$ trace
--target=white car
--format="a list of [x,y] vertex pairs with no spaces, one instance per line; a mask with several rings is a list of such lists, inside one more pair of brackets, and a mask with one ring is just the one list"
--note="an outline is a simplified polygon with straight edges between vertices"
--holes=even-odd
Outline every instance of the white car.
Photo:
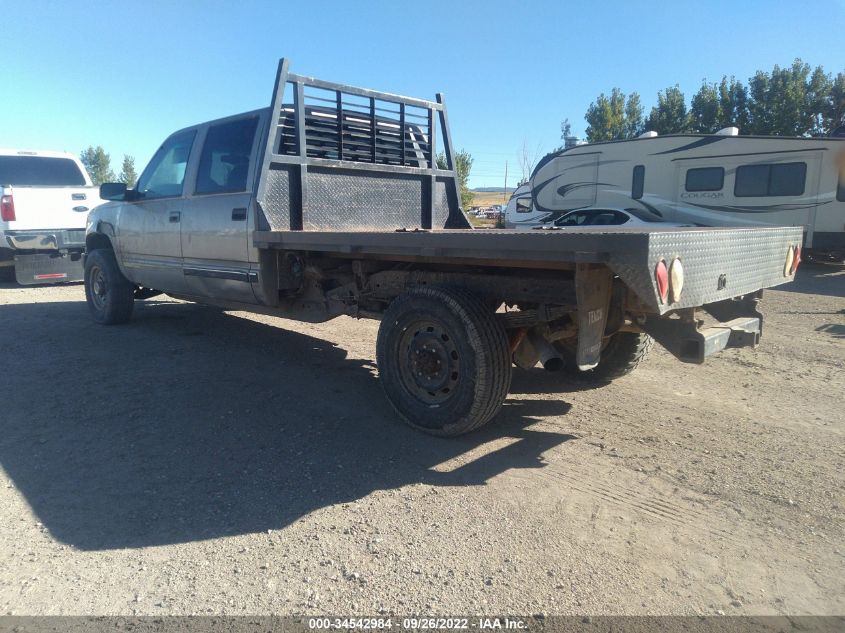
[[590,226],[615,226],[651,228],[656,228],[654,224],[659,224],[663,227],[682,227],[695,225],[665,222],[660,216],[640,209],[590,208],[585,208],[572,211],[558,218],[553,224],[542,227],[547,229],[551,226],[559,228]]

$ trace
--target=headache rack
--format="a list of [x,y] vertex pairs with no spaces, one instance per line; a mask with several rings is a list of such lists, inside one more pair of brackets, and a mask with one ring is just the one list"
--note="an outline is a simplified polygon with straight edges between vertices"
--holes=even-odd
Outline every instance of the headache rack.
[[[258,188],[259,230],[282,231],[358,231],[447,228],[471,228],[460,207],[453,151],[443,95],[438,93],[434,102],[328,82],[288,72],[288,60],[283,58],[279,64],[272,103],[265,154]],[[442,140],[442,150],[436,142],[438,135]],[[438,168],[438,151],[443,158]]]

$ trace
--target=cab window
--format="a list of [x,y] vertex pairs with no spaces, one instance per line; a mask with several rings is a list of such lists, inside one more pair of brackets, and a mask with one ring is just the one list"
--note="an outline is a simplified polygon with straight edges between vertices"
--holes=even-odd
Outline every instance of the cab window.
[[147,200],[152,199],[182,196],[186,168],[196,131],[192,130],[172,137],[160,147],[139,179],[136,189]]
[[241,192],[247,190],[247,179],[251,154],[258,120],[257,116],[212,126],[208,130],[200,158],[195,193],[202,194]]

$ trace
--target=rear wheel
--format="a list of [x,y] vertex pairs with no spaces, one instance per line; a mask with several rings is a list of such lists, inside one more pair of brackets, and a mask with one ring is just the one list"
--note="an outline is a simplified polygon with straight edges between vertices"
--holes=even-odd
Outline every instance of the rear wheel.
[[492,419],[500,409],[510,387],[511,367],[508,340],[504,329],[487,305],[472,295],[460,289],[433,287],[423,287],[410,290],[396,298],[384,314],[379,330],[377,345],[377,359],[381,383],[393,407],[414,428],[438,436],[456,436],[480,427]]
[[94,320],[101,324],[118,324],[127,322],[131,316],[134,304],[134,286],[122,274],[117,264],[113,251],[105,249],[97,249],[88,254],[85,263],[85,273],[84,277],[86,300]]
[[611,336],[601,354],[599,364],[594,368],[584,371],[579,370],[576,363],[574,347],[559,342],[554,344],[565,360],[563,371],[571,378],[579,382],[599,384],[606,383],[631,373],[646,357],[653,344],[653,339],[647,334],[627,332],[618,332]]

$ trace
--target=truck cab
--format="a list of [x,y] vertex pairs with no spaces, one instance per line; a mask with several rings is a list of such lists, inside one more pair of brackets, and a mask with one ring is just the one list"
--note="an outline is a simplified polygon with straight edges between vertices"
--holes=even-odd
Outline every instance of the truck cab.
[[116,259],[124,275],[138,285],[180,295],[225,297],[229,300],[251,304],[258,302],[252,288],[258,274],[258,251],[248,243],[256,215],[253,211],[256,168],[267,123],[268,109],[261,109],[178,130],[164,141],[141,174],[133,191],[114,183],[104,187],[104,196],[114,199],[90,215],[89,225],[106,226],[119,233],[119,248],[115,249]]

